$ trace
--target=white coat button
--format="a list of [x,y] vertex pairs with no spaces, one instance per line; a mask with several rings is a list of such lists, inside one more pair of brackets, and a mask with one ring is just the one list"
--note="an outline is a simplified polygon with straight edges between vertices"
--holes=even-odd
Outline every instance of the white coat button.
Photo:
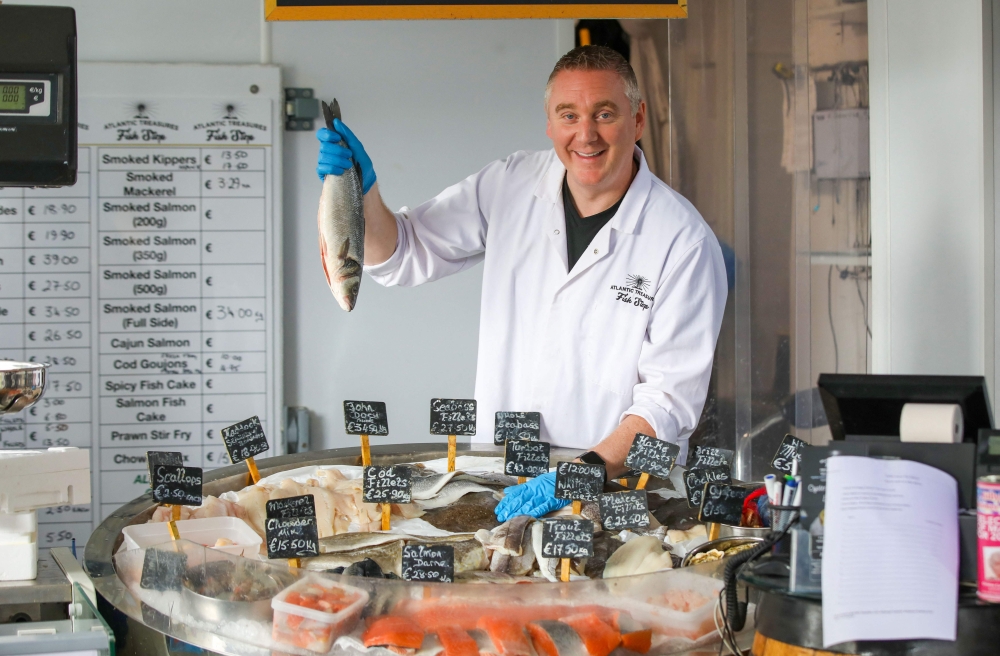
[[594,254],[598,254],[599,252],[598,248],[597,250],[596,248],[594,251]]
[[561,232],[557,229],[553,231],[555,235],[559,235],[560,233]]

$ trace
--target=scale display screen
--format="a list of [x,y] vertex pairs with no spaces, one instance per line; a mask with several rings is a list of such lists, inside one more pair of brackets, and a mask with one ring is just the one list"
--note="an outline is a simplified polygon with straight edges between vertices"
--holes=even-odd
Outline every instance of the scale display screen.
[[0,86],[0,110],[9,111],[25,111],[27,107],[27,100],[26,85],[22,84],[1,83]]

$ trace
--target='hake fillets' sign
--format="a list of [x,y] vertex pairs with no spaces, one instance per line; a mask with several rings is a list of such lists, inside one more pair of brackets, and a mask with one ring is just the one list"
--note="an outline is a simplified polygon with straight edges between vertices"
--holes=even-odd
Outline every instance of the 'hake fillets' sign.
[[343,401],[344,410],[345,432],[350,435],[368,435],[385,436],[389,434],[386,404],[382,402],[358,401]]
[[398,466],[373,466],[364,467],[363,476],[363,501],[367,503],[388,503],[405,504],[411,502],[411,471],[408,467]]
[[540,441],[540,425],[541,417],[540,412],[495,412],[494,445],[498,446],[503,445],[506,441],[515,439]]
[[701,469],[691,469],[686,472],[684,479],[689,508],[697,508],[701,506],[704,485],[708,482],[717,482],[728,483],[732,481],[728,465]]
[[153,472],[156,466],[161,465],[170,465],[179,466],[183,465],[183,455],[179,452],[147,451],[146,454],[147,465],[150,481],[153,481]]
[[772,460],[771,464],[774,469],[785,474],[791,474],[793,463],[799,463],[801,466],[802,451],[808,444],[802,440],[797,438],[787,433],[782,440]]
[[688,469],[694,469],[723,466],[730,467],[732,462],[733,451],[709,446],[694,446],[693,455],[690,462],[688,462]]
[[310,557],[318,555],[318,532],[314,499],[312,495],[283,498],[266,502],[266,514],[265,533],[268,559]]
[[548,558],[576,558],[593,556],[593,543],[594,525],[592,521],[579,519],[551,519],[543,521],[542,546],[542,556]]
[[699,515],[699,521],[711,523],[719,523],[734,526],[741,526],[743,503],[752,490],[728,483],[714,483],[710,482],[705,484],[703,498]]
[[680,451],[679,445],[661,440],[651,436],[637,433],[624,463],[626,467],[646,473],[661,479],[667,479]]
[[231,460],[235,464],[264,453],[269,449],[268,443],[258,416],[254,416],[222,429],[221,434]]
[[627,529],[648,527],[650,523],[647,497],[645,490],[630,490],[623,492],[601,494],[599,498],[601,521],[604,530],[615,531]]
[[592,464],[569,462],[565,461],[558,463],[556,470],[555,497],[560,499],[596,501],[603,490],[605,479],[605,467],[597,464]]
[[504,473],[510,476],[527,477],[532,478],[547,473],[549,469],[550,453],[550,445],[545,442],[515,439],[511,439],[506,442],[505,451]]
[[202,468],[171,465],[158,465],[153,469],[151,485],[154,500],[162,504],[200,506],[202,502],[202,490],[203,472]]
[[436,435],[463,435],[470,436],[476,434],[477,414],[477,401],[470,399],[444,399],[436,398],[431,400],[430,413],[430,433]]
[[150,547],[145,550],[140,578],[140,588],[161,591],[181,591],[183,583],[183,579],[187,568],[187,557],[185,553],[173,551],[166,545],[156,547]]
[[408,545],[403,547],[402,558],[402,579],[409,581],[434,582],[453,582],[455,577],[454,558],[454,547],[445,545]]

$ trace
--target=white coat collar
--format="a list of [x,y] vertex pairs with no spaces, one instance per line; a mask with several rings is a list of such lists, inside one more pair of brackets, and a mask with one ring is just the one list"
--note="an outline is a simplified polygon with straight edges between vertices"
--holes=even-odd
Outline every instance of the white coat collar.
[[[610,224],[612,229],[629,234],[633,233],[651,188],[652,176],[642,151],[638,146],[634,146],[634,154],[639,163],[639,169],[623,199],[622,204]],[[535,196],[555,204],[562,204],[562,184],[567,170],[552,150],[550,163],[534,189]]]

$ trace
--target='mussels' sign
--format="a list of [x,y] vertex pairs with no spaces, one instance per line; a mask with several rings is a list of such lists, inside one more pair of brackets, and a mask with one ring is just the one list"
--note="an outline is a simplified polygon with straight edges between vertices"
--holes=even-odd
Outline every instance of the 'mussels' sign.
[[530,3],[517,0],[475,0],[434,2],[426,0],[265,0],[265,16],[268,21],[285,20],[471,19],[526,18],[687,18],[687,0],[552,0]]

